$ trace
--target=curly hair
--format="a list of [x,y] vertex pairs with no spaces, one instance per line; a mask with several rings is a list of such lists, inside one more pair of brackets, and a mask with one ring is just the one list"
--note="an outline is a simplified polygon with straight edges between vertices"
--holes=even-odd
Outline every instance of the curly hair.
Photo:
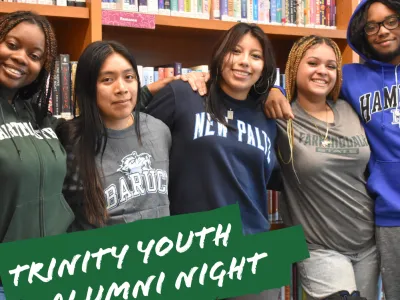
[[17,11],[1,16],[0,17],[0,43],[2,42],[10,31],[22,22],[26,22],[37,25],[43,32],[45,37],[45,48],[44,65],[37,78],[30,84],[20,89],[16,95],[22,99],[32,99],[32,106],[36,115],[36,122],[40,125],[48,113],[49,100],[53,84],[54,76],[54,67],[57,54],[57,44],[55,34],[52,27],[47,19],[30,11]]
[[400,15],[400,1],[396,0],[369,0],[363,7],[354,14],[351,24],[349,24],[350,29],[349,41],[358,51],[368,59],[376,59],[380,60],[376,57],[376,52],[372,50],[370,45],[367,40],[364,30],[364,28],[367,22],[368,11],[370,7],[373,3],[379,2],[386,6]]

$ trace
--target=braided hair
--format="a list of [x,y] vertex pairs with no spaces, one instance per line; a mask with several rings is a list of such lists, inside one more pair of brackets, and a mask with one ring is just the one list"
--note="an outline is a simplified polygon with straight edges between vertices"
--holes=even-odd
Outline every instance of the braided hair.
[[400,15],[400,1],[396,0],[368,0],[365,5],[354,14],[351,24],[349,24],[350,30],[349,42],[363,55],[368,59],[380,60],[376,57],[376,53],[371,47],[367,40],[364,30],[364,28],[367,22],[368,13],[370,6],[374,3],[379,2],[386,6]]
[[49,97],[50,99],[51,91],[53,85],[54,75],[54,68],[57,51],[57,44],[55,34],[52,27],[46,18],[29,11],[17,11],[1,16],[0,17],[0,44],[4,40],[7,34],[14,28],[22,22],[26,22],[37,25],[43,32],[45,37],[45,50],[43,67],[38,76],[32,83],[22,88],[18,91],[17,96],[22,99],[32,99],[32,106],[36,115],[36,121],[39,126],[48,113]]
[[[329,38],[312,35],[301,37],[298,41],[297,40],[291,49],[286,65],[285,74],[286,93],[288,101],[291,102],[295,100],[297,96],[297,92],[296,79],[300,63],[306,52],[312,47],[316,45],[325,44],[333,49],[337,63],[337,78],[335,84],[327,97],[335,101],[338,99],[340,92],[342,81],[342,74],[341,63],[342,59],[341,52],[337,44]],[[287,124],[287,129],[290,151],[290,158],[288,162],[284,162],[281,155],[281,160],[285,163],[293,162],[294,134],[292,120],[289,120]]]

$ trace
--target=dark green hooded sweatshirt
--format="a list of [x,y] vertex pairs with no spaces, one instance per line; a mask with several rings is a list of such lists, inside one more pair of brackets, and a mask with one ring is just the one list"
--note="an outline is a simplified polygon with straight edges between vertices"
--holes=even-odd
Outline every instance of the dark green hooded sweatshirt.
[[0,98],[0,243],[60,234],[65,232],[74,219],[73,213],[62,195],[62,188],[66,170],[66,154],[54,131],[57,119],[53,118],[46,118],[41,128],[37,127],[32,108],[29,101],[17,100],[14,105],[10,105],[6,100]]

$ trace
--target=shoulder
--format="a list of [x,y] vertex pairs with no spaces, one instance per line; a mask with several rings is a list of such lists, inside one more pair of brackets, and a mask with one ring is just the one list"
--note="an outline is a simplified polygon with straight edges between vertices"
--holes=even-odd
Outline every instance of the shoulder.
[[149,133],[153,135],[155,134],[160,137],[165,136],[170,138],[171,135],[169,127],[162,121],[148,114],[141,112],[140,115],[141,131],[144,133],[142,134]]
[[169,84],[171,92],[174,94],[175,99],[176,103],[188,104],[190,101],[195,100],[202,99],[202,98],[197,91],[194,91],[191,87],[189,83],[181,80],[175,80]]
[[149,114],[142,112],[140,112],[140,116],[141,128],[142,130],[142,127],[150,128],[155,130],[159,130],[168,129],[169,132],[169,130],[168,126],[162,121],[160,119],[156,118]]
[[359,120],[359,118],[356,112],[350,104],[346,101],[342,99],[339,99],[331,106],[335,108],[338,113],[341,117],[342,120],[347,120],[348,122],[352,122],[358,120]]
[[355,80],[357,80],[356,81],[360,79],[359,75],[366,76],[366,73],[371,72],[371,68],[367,65],[366,64],[354,63],[350,63],[352,64],[347,64],[343,65],[342,70],[344,82],[350,80],[350,81]]
[[169,85],[174,92],[183,92],[192,91],[193,93],[192,87],[191,89],[190,84],[182,80],[173,80]]
[[340,112],[353,112],[355,113],[353,108],[352,107],[348,102],[344,100],[339,98],[340,99],[337,99],[335,103],[331,102],[334,107]]

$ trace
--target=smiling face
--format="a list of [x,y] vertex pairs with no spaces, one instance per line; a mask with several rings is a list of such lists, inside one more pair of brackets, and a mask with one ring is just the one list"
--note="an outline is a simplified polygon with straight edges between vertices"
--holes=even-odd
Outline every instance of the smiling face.
[[124,128],[127,123],[131,120],[131,114],[136,105],[137,98],[138,84],[137,75],[129,61],[121,55],[117,53],[112,53],[105,61],[100,71],[97,82],[97,104],[106,127],[113,129]]
[[12,96],[17,90],[30,84],[37,78],[43,66],[45,50],[45,37],[43,32],[37,25],[26,22],[22,22],[11,30],[0,43],[0,83],[3,94],[10,95]]
[[[372,49],[375,55],[380,61],[396,64],[400,62],[400,27],[395,28],[390,30],[381,25],[379,30],[377,33],[370,35],[366,35],[366,38]],[[368,11],[367,20],[367,27],[369,22],[381,22],[392,17],[394,21],[398,14],[383,4],[379,2],[374,2],[370,7]]]
[[221,77],[222,75],[221,86],[222,90],[230,96],[239,100],[245,100],[251,88],[258,80],[261,76],[264,65],[263,50],[259,41],[249,33],[242,37],[242,38],[233,50],[225,56],[222,68]]
[[318,44],[308,49],[300,62],[297,74],[296,81],[297,91],[298,95],[310,100],[315,99],[321,99],[325,100],[327,95],[329,94],[335,85],[337,77],[337,62],[335,54],[332,48],[324,43],[322,44]]

